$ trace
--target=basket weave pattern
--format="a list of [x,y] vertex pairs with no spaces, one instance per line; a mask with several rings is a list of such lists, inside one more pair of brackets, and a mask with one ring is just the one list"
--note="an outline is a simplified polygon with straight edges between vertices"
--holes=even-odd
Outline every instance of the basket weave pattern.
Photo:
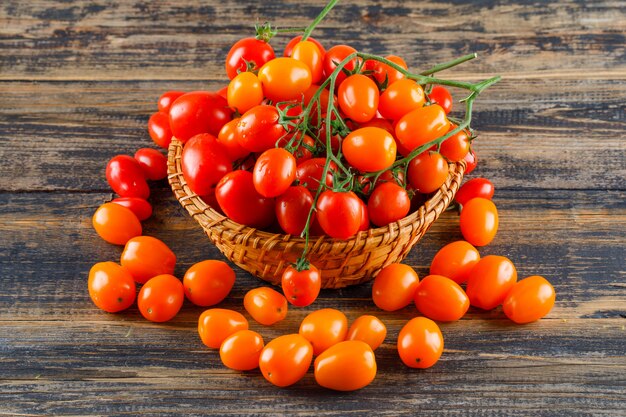
[[[332,239],[327,236],[311,237],[307,259],[322,271],[322,288],[339,288],[369,281],[385,266],[402,260],[451,202],[462,181],[466,163],[450,164],[450,173],[444,185],[416,211],[398,221],[384,227],[368,229],[347,240]],[[209,238],[227,258],[240,267],[254,275],[273,284],[280,285],[283,269],[298,259],[304,247],[305,239],[295,236],[270,233],[236,223],[214,210],[189,188],[182,173],[181,158],[183,147],[181,142],[173,138],[168,151],[168,180],[178,201],[202,227]]]

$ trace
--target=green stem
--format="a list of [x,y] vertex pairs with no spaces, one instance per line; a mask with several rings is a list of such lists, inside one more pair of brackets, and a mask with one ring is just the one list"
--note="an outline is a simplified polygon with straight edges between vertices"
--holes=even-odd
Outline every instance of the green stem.
[[291,28],[275,29],[274,31],[277,33],[300,33],[306,30],[308,28],[300,27],[298,28]]
[[476,58],[478,56],[477,53],[472,53],[453,60],[448,62],[436,65],[428,70],[420,72],[420,75],[427,76],[445,70],[463,63]]
[[340,0],[330,0],[325,7],[315,19],[306,29],[302,37],[301,41],[307,40],[310,35],[315,28],[325,17],[330,11]]

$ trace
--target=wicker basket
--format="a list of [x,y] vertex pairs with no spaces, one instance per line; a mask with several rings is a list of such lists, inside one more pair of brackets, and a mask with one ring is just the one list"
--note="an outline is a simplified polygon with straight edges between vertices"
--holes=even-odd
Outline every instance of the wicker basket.
[[[444,185],[417,210],[401,220],[384,227],[370,229],[347,240],[332,239],[327,236],[312,237],[308,258],[322,273],[322,288],[339,288],[369,281],[385,266],[402,260],[449,204],[460,186],[465,168],[465,162],[450,164],[450,174]],[[240,267],[254,275],[273,284],[280,284],[283,269],[299,257],[304,247],[304,238],[289,235],[269,233],[236,223],[211,208],[196,194],[190,190],[182,173],[181,158],[183,144],[174,138],[169,146],[168,159],[168,180],[178,201],[202,227],[210,239],[226,257]]]

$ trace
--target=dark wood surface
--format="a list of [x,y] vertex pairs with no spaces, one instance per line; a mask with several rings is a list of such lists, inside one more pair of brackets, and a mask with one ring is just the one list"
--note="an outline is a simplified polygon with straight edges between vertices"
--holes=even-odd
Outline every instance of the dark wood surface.
[[[90,226],[90,217],[98,205],[112,197],[103,175],[107,159],[151,144],[145,126],[159,94],[170,89],[216,89],[224,85],[223,58],[232,42],[249,34],[252,23],[267,19],[279,26],[304,26],[321,10],[322,2],[276,1],[147,2],[6,0],[0,4],[0,370],[0,415],[248,414],[357,415],[626,415],[626,114],[626,15],[623,1],[557,1],[343,1],[314,34],[327,46],[340,41],[374,53],[403,55],[413,70],[476,51],[481,58],[444,74],[465,80],[503,74],[503,80],[478,99],[474,122],[481,134],[475,145],[481,163],[473,176],[484,176],[494,181],[502,225],[494,242],[479,252],[510,256],[522,277],[539,273],[555,285],[558,301],[548,318],[522,327],[510,324],[499,310],[485,313],[473,309],[459,322],[442,325],[446,349],[440,362],[426,372],[405,368],[396,356],[395,339],[402,324],[417,313],[411,306],[397,313],[380,313],[370,300],[370,284],[324,293],[310,309],[292,309],[284,322],[269,328],[250,323],[266,340],[297,329],[300,320],[313,308],[334,307],[343,310],[351,320],[364,313],[377,314],[389,327],[389,336],[376,353],[380,371],[373,384],[355,393],[335,393],[317,387],[311,373],[288,390],[268,384],[258,372],[238,373],[223,368],[216,353],[205,348],[197,337],[196,320],[202,309],[187,304],[171,323],[157,325],[143,320],[135,307],[118,315],[103,314],[89,301],[85,276],[94,262],[117,259],[121,250],[100,240]],[[162,238],[178,254],[177,276],[197,260],[222,258],[161,182],[153,186],[154,217],[145,223],[145,233]],[[460,238],[457,215],[447,211],[406,259],[423,277],[434,254],[443,244]],[[242,311],[242,295],[261,282],[238,269],[236,286],[224,306]],[[275,49],[281,50],[288,37],[276,38]]]

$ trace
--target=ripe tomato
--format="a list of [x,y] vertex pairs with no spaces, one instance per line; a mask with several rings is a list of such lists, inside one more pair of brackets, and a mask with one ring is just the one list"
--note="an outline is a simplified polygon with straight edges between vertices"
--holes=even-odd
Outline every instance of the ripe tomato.
[[378,108],[379,100],[379,91],[377,86],[371,79],[364,75],[360,74],[355,74],[348,77],[339,85],[337,98],[339,106],[349,119],[359,123],[368,121],[375,117]]
[[176,257],[169,247],[159,239],[149,236],[138,236],[132,238],[127,242],[121,255],[120,264],[130,272],[136,282],[143,284],[155,276],[165,274],[172,275],[176,262]]
[[248,291],[244,297],[244,306],[247,312],[259,323],[268,326],[274,324],[282,320],[286,317],[288,310],[288,303],[286,299],[283,295],[269,287],[260,287]]
[[478,161],[477,155],[475,153],[470,146],[470,150],[468,153],[465,157],[464,160],[466,163],[465,175],[469,174],[476,168]]
[[230,107],[237,110],[241,115],[255,106],[260,105],[263,100],[263,89],[260,81],[254,73],[250,72],[241,72],[231,80],[228,86],[227,93],[227,102]]
[[[353,48],[346,45],[335,45],[328,50],[324,56],[324,61],[323,65],[324,71],[324,77],[328,78],[342,61],[350,55],[358,52]],[[355,55],[355,58],[351,59],[343,68],[348,71],[354,71],[356,67],[358,58]],[[338,73],[335,86],[338,87],[346,79],[346,75],[343,70]]]
[[427,194],[436,191],[444,184],[448,177],[449,171],[449,167],[447,163],[440,153],[431,151],[427,151],[413,158],[409,163],[408,172],[408,180],[411,186],[416,190],[421,193]]
[[448,90],[448,89],[442,86],[437,85],[433,87],[431,92],[429,96],[430,101],[439,105],[444,109],[446,115],[450,113],[452,109],[453,105],[453,101],[451,95]]
[[206,260],[192,265],[186,272],[183,279],[184,290],[186,296],[193,304],[205,307],[217,304],[224,300],[231,290],[235,282],[235,272],[229,265],[222,261],[214,260]]
[[317,220],[325,233],[334,238],[341,239],[347,239],[354,235],[358,232],[362,221],[361,210],[361,206],[355,193],[351,191],[347,192],[337,192],[330,190],[326,190],[320,194],[317,202],[316,209]]
[[256,161],[253,172],[253,183],[258,193],[265,197],[275,197],[284,193],[290,187],[296,176],[296,160],[294,156],[286,150],[282,148],[272,148],[263,152]]
[[422,279],[415,293],[415,304],[418,310],[425,316],[431,319],[445,322],[458,320],[464,316],[468,309],[470,304],[468,297],[460,286],[452,280],[446,277],[439,275],[429,275]]
[[144,173],[141,166],[137,160],[127,155],[117,155],[108,162],[106,169],[106,178],[113,191],[122,197],[137,197],[145,199],[149,198],[150,190],[145,178]]
[[300,185],[290,187],[282,194],[276,198],[275,214],[281,228],[285,233],[298,236],[303,232],[310,211],[313,203],[313,197],[310,192],[306,187]]
[[158,108],[159,112],[163,112],[169,114],[172,103],[179,97],[186,93],[182,91],[167,91],[160,96],[157,103]]
[[217,137],[217,141],[225,148],[227,154],[231,161],[235,161],[247,157],[250,153],[250,151],[244,148],[239,144],[237,127],[239,122],[239,118],[235,118],[224,125],[221,129]]
[[255,38],[244,38],[234,43],[228,53],[226,59],[225,65],[227,76],[232,80],[239,72],[243,72],[247,70],[247,63],[252,63],[251,71],[259,70],[265,63],[275,58],[275,53],[270,44],[262,40],[258,40]]
[[247,371],[255,369],[259,367],[259,359],[264,346],[264,342],[262,337],[259,333],[249,330],[240,330],[226,338],[220,346],[220,357],[223,364],[229,368],[240,371]]
[[112,200],[111,202],[122,206],[127,208],[133,212],[137,217],[139,221],[143,221],[150,217],[152,213],[152,207],[149,202],[143,199],[136,197],[120,197]]
[[428,106],[420,107],[411,111],[400,118],[395,128],[397,141],[401,144],[403,148],[410,152],[415,149],[442,136],[448,132],[450,123],[448,120],[442,107],[436,104]]
[[385,118],[395,120],[399,120],[405,115],[416,109],[420,108],[424,105],[425,97],[422,87],[413,80],[407,79],[402,79],[389,86],[381,95],[378,109],[381,115]]
[[323,62],[324,54],[314,42],[309,40],[305,41],[299,42],[293,47],[291,57],[304,63],[309,69],[311,73],[312,83],[318,83],[323,77]]
[[399,355],[403,363],[409,367],[424,369],[433,366],[439,359],[443,351],[444,345],[444,340],[440,330],[436,323],[429,319],[424,317],[416,317],[405,324],[399,333],[397,345]]
[[484,246],[490,243],[494,238],[498,229],[499,220],[497,208],[492,201],[482,198],[473,198],[464,205],[460,215],[460,226],[463,237],[470,243],[476,246]]
[[155,144],[162,148],[166,149],[168,148],[172,138],[172,132],[170,126],[169,113],[160,111],[151,115],[151,116],[148,122],[148,131],[151,138]]
[[480,259],[480,255],[477,249],[469,243],[465,241],[456,241],[446,245],[437,252],[432,261],[430,267],[430,275],[441,275],[449,278],[459,284],[461,284],[467,281],[470,271]]
[[494,185],[488,180],[484,178],[474,178],[463,184],[455,195],[455,199],[459,204],[464,205],[471,199],[478,197],[491,200],[494,194]]
[[368,344],[372,350],[376,350],[384,341],[386,337],[387,331],[386,327],[383,322],[376,317],[371,315],[362,315],[355,320],[350,327],[346,336],[346,340],[359,340]]
[[305,317],[301,323],[299,333],[311,343],[314,355],[319,355],[329,347],[345,340],[348,328],[348,324],[346,316],[340,311],[335,309],[327,308],[312,312]]
[[374,380],[377,370],[377,366],[374,353],[371,348],[367,343],[357,340],[344,341],[331,347],[316,358],[314,365],[314,375],[317,383],[323,387],[339,391],[351,391],[360,389],[368,385]]
[[359,227],[359,231],[365,231],[369,230],[370,226],[370,221],[369,217],[368,208],[366,204],[363,200],[359,199],[359,203],[361,207],[361,222]]
[[[311,104],[311,109],[310,114],[312,123],[316,125],[320,119],[320,115],[323,120],[326,116],[330,98],[330,92],[325,88],[321,91],[318,99],[312,105],[311,101],[320,88],[320,85],[312,84],[303,94],[302,101],[305,107]],[[320,133],[319,136],[324,143],[325,141],[325,136]],[[336,98],[333,93],[333,102],[336,103]]]
[[303,307],[310,305],[315,301],[319,294],[321,286],[321,275],[319,270],[310,263],[308,269],[298,270],[295,266],[291,265],[286,268],[282,275],[281,284],[283,292],[288,301],[294,306]]
[[150,180],[160,180],[167,177],[167,158],[158,150],[151,148],[142,148],[137,150],[134,157],[139,163],[146,178]]
[[376,117],[367,122],[361,123],[355,126],[354,131],[358,128],[371,127],[376,127],[384,130],[391,134],[392,136],[396,134],[392,124],[387,119]]
[[[285,57],[291,57],[293,49],[301,40],[303,36],[299,35],[291,39],[285,47],[283,55]],[[307,41],[313,42],[319,49],[323,56],[326,52],[326,50],[321,43],[312,37],[307,37]]]
[[410,266],[403,264],[395,263],[387,266],[382,269],[375,278],[372,288],[372,297],[373,301],[378,308],[387,311],[395,311],[405,307],[411,303],[414,299],[414,295],[419,283],[418,274]]
[[275,147],[279,139],[284,136],[286,132],[282,125],[278,124],[279,118],[279,114],[276,107],[267,105],[260,105],[254,107],[245,113],[239,120],[237,125],[238,139],[240,145],[244,148],[252,152],[262,152],[268,149]]
[[[463,160],[470,150],[470,139],[466,131],[463,130],[445,140],[441,145],[440,150],[441,154],[449,160],[449,161],[456,162]],[[449,130],[450,131],[458,127],[451,122]]]
[[215,192],[218,204],[226,215],[235,222],[248,226],[262,229],[272,224],[275,218],[274,209],[274,199],[264,197],[257,192],[253,183],[253,174],[247,171],[238,170],[229,173],[223,177],[217,186]]
[[210,134],[198,134],[189,140],[185,146],[182,153],[181,160],[182,170],[184,177],[192,191],[199,195],[207,195],[212,193],[215,188],[217,183],[228,173],[232,171],[232,164],[225,148]]
[[140,236],[142,232],[142,226],[136,215],[129,209],[118,204],[114,203],[105,203],[98,208],[94,214],[92,220],[92,224],[98,235],[104,240],[110,243],[118,245],[124,245],[127,241],[136,236]]
[[471,305],[486,310],[490,310],[502,304],[506,296],[517,281],[517,272],[515,267],[511,261],[507,258],[502,256],[489,255],[482,258],[472,269],[469,275],[466,289],[466,293],[469,298]]
[[132,305],[136,297],[136,291],[135,284],[131,275],[125,268],[113,262],[102,262],[94,264],[89,272],[88,283],[89,296],[97,307],[107,312],[112,313],[118,312],[126,309]]
[[210,348],[220,348],[224,340],[231,335],[239,331],[248,329],[248,322],[242,314],[233,310],[215,308],[204,311],[200,316],[198,322],[198,330],[200,338],[205,345]]
[[383,129],[376,127],[364,127],[353,131],[342,141],[342,151],[348,163],[361,172],[373,172],[383,170],[388,168],[394,163],[396,156],[396,143],[392,135]]
[[[298,165],[296,171],[296,179],[312,193],[316,193],[320,183],[326,161],[326,158],[313,158]],[[337,171],[337,165],[331,161],[326,176],[326,187],[332,187],[333,181],[333,171]]]
[[[404,75],[399,71],[386,64],[379,61],[368,61],[366,64],[366,68],[371,67],[373,73],[372,75],[381,86],[387,78],[387,85],[390,86],[396,82],[404,78]],[[393,55],[389,55],[384,58],[398,65],[406,70],[408,67],[403,58]]]
[[405,217],[410,210],[411,202],[407,192],[404,188],[392,182],[384,182],[377,185],[374,189],[368,201],[368,212],[370,221],[375,225],[381,227],[397,221]]
[[[316,144],[314,139],[307,135],[305,135],[301,140],[300,144],[293,153],[294,157],[295,155],[297,165],[299,165],[303,162],[312,159],[312,153],[311,149],[316,149]],[[279,142],[283,142],[283,145],[287,143],[284,139]]]
[[194,136],[201,133],[208,133],[216,137],[223,125],[232,119],[233,111],[229,108],[226,100],[218,94],[205,91],[193,91],[185,94],[176,99],[172,105],[169,113],[170,125],[173,136],[183,142],[185,142]]
[[544,278],[540,276],[531,276],[517,282],[508,293],[502,305],[503,312],[508,318],[518,324],[523,324],[532,322],[540,319],[548,314],[554,306],[555,300],[555,292],[553,286]]
[[303,92],[307,90],[312,84],[312,77],[310,69],[305,63],[293,58],[280,57],[272,60],[263,65],[259,71],[258,77],[262,84],[265,97],[275,102],[289,100],[300,99]]
[[154,322],[163,322],[168,321],[175,317],[182,306],[184,299],[184,292],[182,282],[172,275],[166,274],[155,276],[146,282],[142,287],[138,296],[138,308],[143,317]]
[[261,353],[259,360],[259,367],[266,380],[275,385],[281,387],[285,387],[293,384],[300,380],[306,373],[311,365],[313,354],[313,349],[311,345],[305,338],[298,334],[289,334],[275,338],[267,344]]

